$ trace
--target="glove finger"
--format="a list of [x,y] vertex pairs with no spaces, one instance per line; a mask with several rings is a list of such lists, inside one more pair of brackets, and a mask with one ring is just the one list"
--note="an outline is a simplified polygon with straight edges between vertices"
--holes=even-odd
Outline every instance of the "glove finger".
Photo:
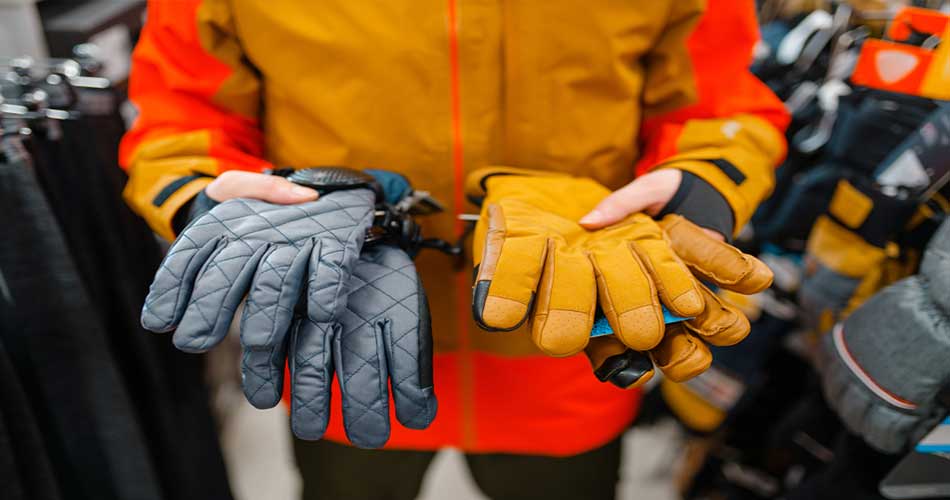
[[397,419],[406,427],[414,429],[425,429],[432,423],[437,410],[437,400],[434,392],[432,366],[433,349],[431,335],[431,319],[427,299],[412,261],[406,253],[393,247],[378,247],[365,251],[353,276],[367,284],[351,292],[347,307],[361,317],[372,318],[371,325],[382,338]]
[[347,288],[353,267],[358,258],[365,239],[366,232],[373,223],[373,210],[376,194],[368,189],[355,189],[331,192],[321,197],[318,203],[322,203],[322,211],[318,218],[309,218],[309,222],[317,224],[319,230],[314,238],[309,267],[308,297],[307,306],[308,315],[315,323],[323,323],[335,321],[338,313],[345,307]]
[[247,401],[253,406],[259,409],[267,409],[276,406],[282,397],[284,378],[284,370],[287,359],[287,346],[284,340],[285,335],[281,335],[281,341],[272,343],[268,345],[243,345],[241,366],[242,374],[242,387]]
[[505,216],[501,206],[494,204],[487,206],[488,230],[473,292],[473,316],[478,326],[489,331],[511,331],[520,327],[527,318],[533,305],[546,251],[546,238],[539,234],[507,234]]
[[198,247],[191,238],[183,235],[172,246],[157,272],[144,303],[141,315],[141,323],[145,329],[155,332],[166,332],[175,328],[180,322],[191,297],[196,277],[205,264],[224,246],[224,239],[218,238],[206,242]]
[[341,390],[344,427],[347,437],[353,445],[362,448],[379,448],[388,440],[390,433],[389,408],[389,396],[387,384],[388,372],[382,334],[377,328],[379,320],[365,320],[356,316],[355,312],[348,310],[342,313],[344,327],[339,335],[335,336],[333,351],[337,377]]
[[654,362],[667,378],[675,382],[683,382],[696,376],[708,369],[712,361],[712,356],[707,346],[698,338],[690,334],[682,323],[668,324],[663,340],[650,354]]
[[329,420],[331,383],[333,376],[333,358],[331,348],[335,337],[339,335],[340,325],[328,323],[315,323],[305,317],[297,321],[291,342],[290,364],[291,372],[291,425],[294,435],[303,440],[317,440],[323,437]]
[[705,341],[715,346],[730,346],[738,343],[747,337],[751,330],[749,320],[740,310],[724,301],[716,294],[704,286],[699,284],[705,301],[705,308],[703,313],[690,320],[686,321],[687,328],[698,335]]
[[266,340],[276,335],[284,335],[288,330],[293,320],[296,307],[300,301],[304,285],[307,280],[307,268],[312,249],[313,241],[309,240],[298,248],[290,245],[272,246],[262,258],[252,282],[243,313],[241,328],[242,336],[252,345],[260,345],[267,344]]
[[623,389],[640,387],[652,379],[654,372],[653,363],[647,354],[629,349],[612,335],[591,338],[584,352],[590,361],[596,377],[602,382],[609,382]]
[[271,408],[279,402],[282,389],[284,368],[286,363],[286,339],[293,320],[295,307],[299,301],[305,280],[308,259],[311,253],[311,241],[299,248],[286,245],[271,247],[262,258],[246,301],[241,324],[241,341],[244,351],[242,363],[245,396],[252,405],[259,408]]
[[617,240],[613,246],[599,246],[593,249],[590,257],[594,264],[600,305],[610,325],[618,339],[633,350],[646,351],[656,346],[662,340],[664,320],[662,310],[653,281],[648,276],[645,266],[637,254],[629,250],[625,241]]
[[173,337],[173,342],[178,349],[188,352],[204,352],[220,342],[226,335],[238,306],[245,296],[261,257],[267,249],[267,245],[261,245],[256,248],[250,246],[243,242],[229,242],[209,261],[196,279],[192,296],[178,328]]
[[547,355],[559,357],[569,356],[580,352],[588,343],[593,325],[596,306],[597,290],[593,267],[587,256],[549,241],[544,268],[541,278],[532,326],[532,338],[537,347]]
[[667,215],[660,223],[668,238],[673,250],[686,264],[692,271],[705,280],[723,288],[744,294],[750,294],[759,292],[771,286],[773,275],[771,271],[764,263],[752,256],[743,253],[733,246],[712,237],[700,228],[679,215]]
[[672,313],[681,317],[692,317],[701,313],[703,309],[702,296],[698,288],[698,282],[686,266],[674,252],[658,226],[651,219],[648,223],[636,225],[637,233],[630,240],[631,249],[636,252],[656,287],[658,295],[663,303]]
[[346,296],[348,292],[348,284],[353,266],[358,256],[362,241],[357,245],[339,246],[337,242],[322,238],[315,238],[311,244],[313,249],[310,254],[307,308],[307,313],[311,320],[317,323],[336,321],[340,312],[345,308]]

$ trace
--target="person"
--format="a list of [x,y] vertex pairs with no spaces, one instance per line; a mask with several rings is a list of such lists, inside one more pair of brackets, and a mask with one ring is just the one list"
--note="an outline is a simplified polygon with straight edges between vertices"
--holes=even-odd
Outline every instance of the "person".
[[[476,210],[464,197],[465,174],[481,166],[501,164],[589,177],[614,191],[580,222],[593,230],[641,211],[654,215],[671,208],[727,238],[742,226],[773,185],[773,169],[784,155],[783,131],[788,120],[783,104],[747,71],[758,32],[752,0],[661,0],[645,3],[551,1],[539,2],[445,0],[441,2],[231,2],[223,0],[152,1],[133,59],[129,94],[140,114],[121,145],[121,158],[130,175],[125,198],[159,235],[172,240],[201,199],[253,198],[281,205],[314,200],[316,192],[261,173],[271,168],[335,165],[396,170],[449,205],[445,213],[423,221],[426,235],[453,240],[465,231],[459,215]],[[414,498],[435,450],[449,446],[462,449],[478,486],[491,498],[612,498],[620,459],[620,436],[636,416],[640,392],[598,382],[584,356],[553,358],[540,353],[527,334],[482,332],[471,320],[472,268],[425,251],[416,262],[430,299],[434,337],[434,380],[439,393],[439,415],[426,431],[395,427],[384,451],[346,448],[337,393],[325,441],[294,441],[306,497]]]

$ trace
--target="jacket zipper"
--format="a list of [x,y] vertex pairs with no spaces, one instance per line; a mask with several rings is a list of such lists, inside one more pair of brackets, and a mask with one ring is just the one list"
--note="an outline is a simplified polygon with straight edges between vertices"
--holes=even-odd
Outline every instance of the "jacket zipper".
[[[464,231],[464,222],[459,218],[465,206],[464,189],[464,177],[465,173],[461,110],[459,63],[457,0],[448,0],[448,32],[451,102],[453,181],[453,201],[456,237],[460,239]],[[456,315],[458,322],[458,344],[459,395],[461,419],[461,444],[463,449],[471,449],[475,446],[473,369],[468,316],[470,312],[469,290],[471,285],[469,276],[464,269],[456,273]]]

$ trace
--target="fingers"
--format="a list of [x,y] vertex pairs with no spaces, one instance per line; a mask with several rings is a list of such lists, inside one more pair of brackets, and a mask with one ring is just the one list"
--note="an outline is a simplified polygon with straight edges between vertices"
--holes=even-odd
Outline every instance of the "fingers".
[[[334,322],[345,304],[348,291],[348,284],[353,264],[358,256],[358,248],[346,250],[335,248],[328,248],[331,246],[325,238],[319,238],[314,241],[308,268],[307,303],[307,313],[311,320],[318,323]],[[342,259],[347,252],[345,263]]]
[[569,356],[581,351],[588,343],[596,309],[597,289],[592,264],[586,255],[557,245],[551,241],[546,252],[546,261],[540,283],[532,326],[532,338],[540,350],[546,354],[557,357]]
[[649,352],[653,361],[666,377],[675,382],[683,382],[696,376],[708,369],[712,361],[712,356],[707,346],[698,338],[690,334],[681,322],[668,325],[662,342],[654,349]]
[[279,402],[283,391],[284,375],[284,367],[286,363],[287,344],[283,341],[286,335],[280,335],[281,341],[265,345],[245,345],[242,337],[242,359],[241,363],[242,387],[246,400],[254,407],[260,409],[267,409],[276,406]]
[[692,317],[702,313],[704,305],[702,296],[698,288],[699,284],[687,267],[672,250],[669,244],[651,220],[646,225],[649,229],[631,240],[631,247],[639,256],[655,285],[660,299],[673,314],[682,317]]
[[192,295],[178,328],[173,337],[173,343],[177,348],[186,352],[204,352],[220,342],[227,333],[239,303],[244,299],[257,266],[268,246],[263,244],[256,248],[240,242],[233,242],[223,245],[221,249],[211,257],[196,278]]
[[310,217],[300,220],[304,224],[317,225],[319,230],[314,242],[308,270],[307,309],[309,317],[318,324],[335,321],[338,313],[344,309],[351,274],[363,246],[366,231],[372,224],[375,195],[369,188],[331,192],[322,198],[321,217],[319,222]]
[[282,177],[243,171],[227,171],[220,175],[205,188],[205,192],[211,199],[220,202],[235,198],[245,198],[256,199],[277,204],[293,204],[316,200],[319,196],[316,190],[295,184]]
[[771,286],[773,274],[766,265],[754,257],[743,253],[731,245],[711,237],[705,231],[679,215],[667,215],[660,223],[668,238],[673,249],[692,271],[704,279],[721,287],[743,294],[750,294],[759,292]]
[[614,333],[621,342],[634,350],[645,351],[654,348],[662,338],[664,326],[663,314],[653,281],[648,276],[647,269],[637,254],[629,249],[628,242],[618,239],[610,245],[601,245],[593,249],[590,257],[595,267],[599,301],[602,309]]
[[198,242],[186,237],[181,237],[172,246],[157,272],[144,303],[141,315],[141,323],[145,329],[155,332],[167,332],[177,327],[191,298],[196,277],[205,264],[223,245],[223,240],[218,238],[205,242]]
[[435,418],[438,406],[432,378],[432,352],[431,333],[426,320],[426,329],[415,329],[413,333],[399,336],[398,321],[389,320],[379,324],[386,348],[387,363],[397,419],[405,427],[419,430],[427,428]]
[[730,346],[738,343],[747,337],[751,330],[751,326],[746,316],[738,309],[724,301],[717,295],[704,286],[700,285],[705,301],[705,308],[703,313],[690,320],[686,321],[687,328],[705,341],[715,346]]
[[605,198],[589,213],[579,220],[579,224],[589,230],[600,229],[619,222],[631,214],[645,212],[651,215],[656,215],[673,197],[682,181],[682,172],[676,169],[662,169],[643,175],[624,187],[614,192]]
[[649,356],[643,353],[629,349],[612,335],[591,338],[585,352],[592,365],[595,375],[602,382],[609,382],[621,388],[628,389],[639,387],[645,384],[652,378],[654,373],[653,364]]
[[308,277],[307,269],[315,242],[308,239],[298,247],[284,245],[271,247],[261,260],[248,295],[241,326],[242,337],[254,345],[268,344],[267,340],[277,335],[283,335],[289,328]]
[[299,439],[316,440],[323,437],[329,420],[330,400],[330,386],[333,376],[333,363],[332,348],[335,338],[339,337],[340,325],[328,323],[316,323],[303,316],[295,325],[291,345],[290,360],[292,397],[291,402],[291,425],[293,432]]
[[[381,247],[370,251],[379,256],[378,263],[393,271],[373,281],[373,290],[384,291],[393,301],[384,313],[386,320],[375,323],[378,334],[382,336],[386,351],[387,364],[397,420],[409,429],[426,429],[434,419],[437,411],[437,401],[434,391],[432,360],[433,352],[430,313],[426,296],[411,259],[404,252],[386,247]],[[371,256],[364,255],[364,260]]]
[[437,409],[432,377],[431,324],[427,301],[411,259],[403,251],[389,247],[376,247],[365,250],[351,279],[353,283],[346,306],[340,317],[342,331],[334,339],[334,355],[337,377],[341,388],[344,425],[348,438],[354,445],[365,448],[379,448],[388,440],[390,432],[389,407],[389,384],[391,384],[397,419],[408,428],[423,429],[433,422]]
[[343,312],[345,328],[334,339],[334,359],[337,377],[341,390],[344,427],[347,437],[353,445],[362,448],[379,448],[388,440],[390,433],[389,410],[389,395],[387,386],[388,370],[383,338],[377,329],[388,320],[379,320],[363,321],[358,318],[352,318],[353,311]]
[[501,206],[493,204],[487,207],[488,227],[483,253],[479,266],[473,293],[473,316],[478,326],[489,331],[510,331],[518,328],[524,323],[533,305],[547,246],[546,237],[540,234],[508,234]]
[[313,243],[307,240],[300,249],[290,246],[271,247],[262,258],[246,301],[241,324],[241,341],[244,351],[242,365],[245,395],[251,404],[259,408],[270,408],[278,403],[281,395],[285,363],[286,345],[285,341],[293,320],[295,307],[300,299],[306,276],[306,270]]

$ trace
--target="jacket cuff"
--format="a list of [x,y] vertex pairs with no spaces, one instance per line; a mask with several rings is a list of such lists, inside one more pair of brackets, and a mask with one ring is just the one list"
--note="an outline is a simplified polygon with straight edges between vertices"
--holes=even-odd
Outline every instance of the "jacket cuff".
[[689,171],[683,171],[681,184],[672,198],[658,215],[657,219],[669,214],[677,214],[682,216],[698,226],[718,232],[730,242],[735,225],[735,217],[732,208],[724,196],[709,183]]
[[150,208],[142,213],[150,227],[163,238],[169,241],[175,240],[176,232],[173,226],[173,221],[178,213],[202,191],[213,179],[212,177],[195,175],[183,177],[175,180],[161,188],[152,199]]
[[716,192],[720,194],[730,208],[733,216],[732,225],[727,232],[731,236],[736,235],[749,220],[760,202],[770,193],[772,184],[758,179],[754,176],[748,175],[730,161],[723,159],[678,159],[660,165],[655,168],[674,168],[693,175],[700,180],[712,187]]

